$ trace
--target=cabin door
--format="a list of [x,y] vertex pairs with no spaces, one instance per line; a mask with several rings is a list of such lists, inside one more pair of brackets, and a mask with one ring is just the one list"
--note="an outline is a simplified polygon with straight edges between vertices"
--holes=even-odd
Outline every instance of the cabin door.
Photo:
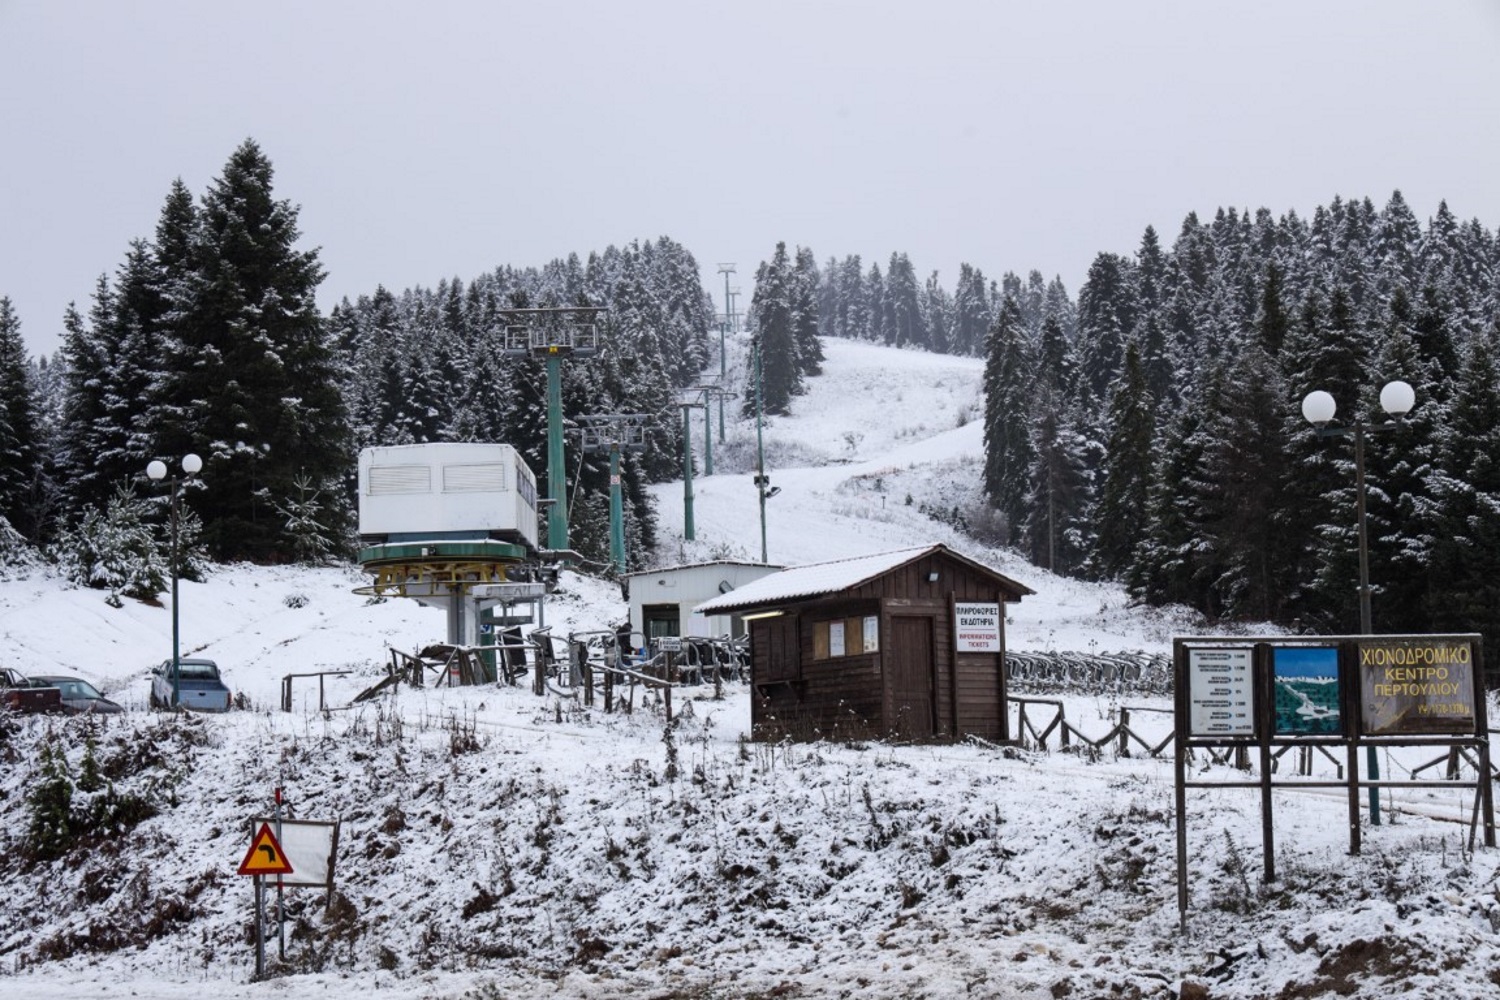
[[892,618],[892,632],[890,648],[884,655],[885,662],[890,666],[890,729],[898,736],[908,739],[930,739],[934,734],[933,659],[933,621],[929,617],[899,616]]

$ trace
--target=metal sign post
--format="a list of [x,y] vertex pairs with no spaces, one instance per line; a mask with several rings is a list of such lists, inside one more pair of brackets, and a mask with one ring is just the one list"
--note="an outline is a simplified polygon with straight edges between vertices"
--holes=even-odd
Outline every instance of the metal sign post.
[[255,978],[260,979],[265,973],[264,935],[265,921],[264,892],[264,877],[268,875],[289,875],[294,871],[269,822],[262,822],[252,838],[250,846],[238,869],[238,874],[254,876],[256,940],[256,957]]

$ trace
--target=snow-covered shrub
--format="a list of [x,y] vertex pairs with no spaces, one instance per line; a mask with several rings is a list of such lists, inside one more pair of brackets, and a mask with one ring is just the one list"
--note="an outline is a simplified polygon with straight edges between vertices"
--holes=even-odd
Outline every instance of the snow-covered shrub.
[[146,518],[148,503],[136,497],[130,488],[122,487],[109,501],[104,511],[89,509],[77,523],[63,530],[49,552],[65,579],[83,586],[110,590],[114,602],[122,595],[149,601],[168,586],[170,558],[159,549],[153,528]]
[[18,571],[22,573],[40,563],[41,559],[35,548],[17,531],[4,516],[0,516],[0,580],[8,579],[11,572]]
[[333,561],[339,546],[337,531],[329,526],[330,519],[336,520],[339,514],[337,502],[329,503],[324,500],[324,489],[316,486],[308,475],[299,475],[294,481],[296,495],[275,503],[276,511],[285,519],[285,535],[290,542],[293,557],[298,564],[311,566],[326,565]]

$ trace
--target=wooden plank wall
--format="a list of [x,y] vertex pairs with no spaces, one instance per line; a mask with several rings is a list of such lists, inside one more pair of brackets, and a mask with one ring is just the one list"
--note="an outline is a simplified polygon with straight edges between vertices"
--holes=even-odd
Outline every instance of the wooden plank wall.
[[[1005,613],[1005,595],[993,577],[941,554],[934,554],[840,594],[801,603],[795,607],[797,667],[782,676],[773,676],[765,659],[768,642],[789,643],[791,635],[775,636],[765,624],[793,618],[754,621],[752,644],[756,693],[752,703],[753,731],[756,739],[885,738],[894,716],[883,658],[890,653],[891,619],[896,616],[929,617],[933,624],[933,690],[935,731],[939,740],[955,740],[971,734],[989,740],[1005,739],[1007,726],[1002,704],[1004,686],[1001,654],[955,654],[953,628],[953,601],[997,602]],[[875,653],[814,660],[814,626],[816,622],[873,614],[880,616],[881,648]]]

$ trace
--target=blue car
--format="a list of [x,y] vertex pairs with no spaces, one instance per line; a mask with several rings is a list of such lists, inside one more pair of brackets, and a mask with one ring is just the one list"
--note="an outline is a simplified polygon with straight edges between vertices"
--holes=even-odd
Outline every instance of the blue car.
[[[219,669],[214,661],[206,659],[179,659],[177,663],[176,679],[177,693],[176,704],[183,709],[208,712],[226,712],[232,707],[232,693],[220,678]],[[169,659],[152,669],[150,703],[152,708],[164,709],[173,707],[173,661]]]

